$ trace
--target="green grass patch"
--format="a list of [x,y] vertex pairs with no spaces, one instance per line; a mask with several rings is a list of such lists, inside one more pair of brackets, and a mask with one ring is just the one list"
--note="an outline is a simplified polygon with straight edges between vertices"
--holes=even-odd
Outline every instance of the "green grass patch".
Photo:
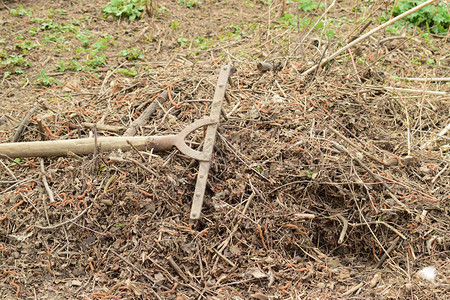
[[184,6],[188,8],[200,8],[201,6],[201,1],[197,0],[179,0],[178,3],[179,4]]
[[102,11],[105,15],[105,17],[112,16],[116,19],[120,19],[121,18],[130,20],[134,20],[140,18],[145,7],[146,0],[112,0],[107,3],[105,7],[103,7]]
[[323,1],[318,2],[310,0],[298,0],[298,8],[305,12],[309,12],[314,11],[318,9],[323,10],[325,7],[325,5]]
[[119,52],[119,54],[125,58],[127,60],[133,61],[134,60],[141,60],[144,58],[144,54],[140,52],[135,48],[131,48],[133,49],[124,49]]
[[10,14],[14,16],[21,16],[30,15],[32,14],[32,10],[30,9],[26,9],[21,5],[17,8],[19,9],[12,9],[10,10]]
[[51,86],[55,84],[59,85],[62,84],[62,83],[58,81],[54,78],[47,75],[45,70],[43,70],[37,77],[33,84],[35,84],[47,86]]
[[[407,16],[402,20],[396,23],[398,27],[404,26],[405,22],[412,25],[425,29],[432,32],[436,34],[447,34],[449,29],[450,23],[450,16],[448,6],[442,1],[435,5],[429,5]],[[395,17],[426,1],[424,0],[406,0],[402,1],[399,1],[396,6],[394,6],[392,10],[392,15]]]
[[118,70],[116,71],[120,74],[128,76],[133,77],[137,76],[138,73],[136,69],[134,68],[136,67],[133,67],[129,69],[121,68]]

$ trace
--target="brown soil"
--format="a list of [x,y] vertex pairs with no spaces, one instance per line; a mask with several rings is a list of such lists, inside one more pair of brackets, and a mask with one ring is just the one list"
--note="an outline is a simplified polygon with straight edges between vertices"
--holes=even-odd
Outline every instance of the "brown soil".
[[[219,68],[227,63],[237,68],[227,88],[230,101],[224,101],[224,112],[228,117],[221,120],[200,221],[188,219],[199,164],[178,152],[155,153],[132,151],[43,159],[43,173],[40,158],[16,160],[1,158],[0,175],[0,298],[5,299],[387,299],[447,299],[450,289],[449,229],[450,179],[449,135],[436,135],[449,124],[450,104],[448,81],[427,82],[398,80],[392,76],[414,78],[449,78],[450,44],[447,37],[421,35],[417,29],[401,30],[406,36],[382,41],[396,34],[382,30],[318,70],[304,77],[303,72],[347,43],[370,20],[375,21],[365,32],[381,24],[378,19],[389,6],[363,2],[367,10],[352,10],[354,1],[339,1],[326,16],[330,27],[309,31],[314,21],[299,32],[305,39],[295,52],[300,37],[297,28],[280,21],[281,1],[203,0],[201,6],[189,8],[174,0],[155,0],[141,19],[132,21],[103,18],[102,9],[108,1],[0,1],[0,45],[2,62],[19,55],[32,65],[2,63],[0,141],[10,143],[28,112],[37,107],[20,137],[20,141],[86,138],[95,134],[84,122],[120,126],[118,131],[99,131],[97,135],[119,136],[162,91],[174,91],[174,98],[164,102],[137,135],[165,135],[175,133],[209,113],[209,101],[213,96]],[[437,268],[435,281],[424,280],[416,274],[427,265]],[[276,66],[275,70],[261,74],[256,63],[265,61]],[[437,94],[391,91],[382,87],[444,92]],[[202,141],[203,130],[192,135],[192,147],[197,148]],[[144,54],[137,60],[125,59],[120,50]],[[300,13],[299,19],[321,16],[322,12]],[[56,202],[51,202],[43,181],[45,176]],[[296,20],[296,5],[288,2],[287,11]],[[31,14],[11,15],[11,8],[20,12],[20,4]],[[108,46],[91,56],[97,42]],[[76,71],[74,60],[85,68]],[[45,86],[45,76],[55,83]],[[94,60],[104,58],[93,70]],[[128,77],[123,69],[136,73]]]

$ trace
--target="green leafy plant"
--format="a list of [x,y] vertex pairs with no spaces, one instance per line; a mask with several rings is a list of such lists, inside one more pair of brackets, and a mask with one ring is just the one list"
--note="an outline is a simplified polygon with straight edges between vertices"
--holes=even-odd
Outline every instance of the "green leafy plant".
[[32,36],[36,35],[39,30],[39,29],[35,27],[31,27],[31,29],[30,27],[28,31]]
[[332,39],[336,38],[336,34],[334,30],[330,29],[331,30],[325,30],[325,33],[328,39]]
[[115,224],[115,226],[121,229],[125,227],[126,226],[121,223],[119,222]]
[[10,75],[15,74],[24,74],[24,72],[21,68],[17,67],[12,71],[7,71],[3,73],[3,78],[5,79],[9,77]]
[[128,69],[122,68],[117,71],[120,75],[121,74],[133,77],[137,76],[137,74],[138,74],[136,69],[135,68],[135,67],[130,68],[132,69]]
[[[297,27],[297,17],[291,14],[287,13],[285,15],[278,19],[278,23],[280,24],[282,28],[285,28],[290,26]],[[301,28],[302,27],[308,26],[308,25],[310,22],[310,18],[303,18],[299,21],[302,22],[299,24]]]
[[187,43],[188,45],[189,41],[188,39],[181,36],[181,38],[180,36],[177,40],[178,44],[182,47],[185,47]]
[[164,14],[167,14],[169,10],[163,5],[161,6],[160,6],[155,10],[157,11],[155,15],[155,17],[159,17]]
[[119,52],[126,60],[139,60],[143,59],[144,55],[144,54],[139,52],[136,48],[131,48],[133,49],[124,49]]
[[88,66],[94,69],[98,68],[99,66],[107,64],[106,63],[106,56],[104,55],[100,55],[102,56],[98,56],[90,60],[87,60],[86,63]]
[[30,63],[25,61],[25,60],[22,56],[10,55],[7,59],[1,62],[3,64],[1,65],[10,66],[22,66],[27,67],[31,65]]
[[308,12],[316,10],[317,8],[322,9],[326,8],[325,7],[325,5],[322,0],[321,3],[310,0],[299,0],[298,3],[299,3],[298,5],[299,9],[303,10],[304,12]]
[[14,16],[18,16],[31,15],[32,11],[29,9],[23,9],[25,8],[21,5],[17,8],[19,9],[12,9],[10,10],[10,14]]
[[436,60],[434,59],[428,59],[426,62],[429,66],[434,67],[436,66]]
[[174,30],[178,29],[179,22],[177,21],[173,21],[170,26],[170,28]]
[[201,7],[201,1],[195,0],[179,0],[177,4],[184,5],[188,8]]
[[102,11],[106,17],[110,15],[117,19],[122,18],[128,19],[130,20],[134,20],[141,17],[142,12],[145,8],[145,4],[146,0],[112,0],[107,3],[105,7],[103,7]]
[[80,71],[84,71],[85,69],[78,61],[74,60],[73,60],[69,62],[60,62],[59,61],[58,66],[55,67],[55,70],[59,72],[63,72],[67,70]]
[[58,27],[58,24],[54,23],[53,22],[50,18],[49,20],[47,20],[41,23],[41,25],[40,29],[43,30],[49,30],[54,29]]
[[65,38],[61,33],[57,32],[55,33],[49,33],[45,35],[42,39],[43,42],[45,43],[50,41],[51,42],[61,42],[65,41]]
[[208,41],[205,37],[201,36],[199,36],[194,40],[194,44],[198,46],[196,47],[200,50],[206,50],[210,48],[210,44],[209,46]]
[[34,82],[34,84],[40,84],[46,86],[51,86],[54,84],[62,84],[54,78],[47,75],[45,70],[44,70],[39,74]]
[[30,50],[38,45],[28,40],[25,40],[25,41],[18,43],[15,44],[16,47],[22,50]]
[[[449,28],[450,24],[450,14],[447,5],[442,1],[435,5],[429,5],[407,16],[400,22],[405,21],[418,27],[425,28],[436,34],[444,34],[448,33]],[[393,7],[392,12],[392,16],[397,16],[426,1],[424,0],[404,0],[398,2],[396,6]]]
[[233,24],[229,26],[228,36],[233,37],[237,39],[241,39],[246,33],[240,26],[236,24]]
[[105,43],[99,42],[97,42],[93,44],[91,54],[94,56],[98,54],[96,53],[103,51],[107,49],[108,47]]
[[82,44],[83,47],[88,47],[90,43],[91,34],[86,30],[83,32],[78,32],[76,36],[78,40],[80,40]]

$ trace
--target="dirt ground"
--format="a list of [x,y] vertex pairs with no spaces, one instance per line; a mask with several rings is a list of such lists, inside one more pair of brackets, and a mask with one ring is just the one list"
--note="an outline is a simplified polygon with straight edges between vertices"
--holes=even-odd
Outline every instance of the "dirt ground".
[[[176,150],[158,153],[137,150],[46,158],[0,158],[0,299],[429,299],[447,299],[450,293],[449,218],[450,190],[450,135],[442,130],[449,126],[450,106],[450,44],[447,36],[438,36],[412,27],[382,29],[307,76],[304,72],[347,44],[349,40],[379,26],[394,1],[339,1],[325,14],[330,1],[313,11],[297,10],[297,1],[289,1],[283,19],[281,1],[248,0],[150,1],[139,20],[106,18],[102,12],[108,1],[5,1],[0,1],[0,33],[1,85],[0,142],[74,139],[95,136],[121,136],[134,120],[165,90],[174,94],[161,103],[146,124],[138,128],[137,136],[174,134],[208,114],[220,68],[227,64],[237,69],[229,80],[206,189],[201,220],[190,220],[189,216],[199,163]],[[190,139],[190,147],[200,149],[205,131],[197,130]],[[425,267],[435,267],[436,279],[426,280],[417,275]],[[274,68],[264,73],[256,68],[263,61]],[[445,80],[418,82],[417,78],[441,78]],[[312,27],[323,14],[322,24]]]

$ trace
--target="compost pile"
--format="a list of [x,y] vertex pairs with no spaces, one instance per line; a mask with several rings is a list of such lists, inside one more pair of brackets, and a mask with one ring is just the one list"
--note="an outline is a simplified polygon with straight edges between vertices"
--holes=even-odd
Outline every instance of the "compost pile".
[[[308,32],[325,10],[300,11],[299,20],[308,17],[312,20],[305,30],[280,19],[281,4],[264,1],[207,1],[189,8],[185,1],[151,1],[139,20],[104,18],[101,9],[108,1],[55,1],[3,1],[0,11],[2,62],[13,56],[25,58],[31,65],[3,63],[1,88],[0,143],[82,138],[96,136],[121,136],[155,98],[162,101],[145,126],[138,127],[136,136],[176,134],[191,123],[208,115],[220,68],[226,64],[237,68],[228,83],[200,220],[188,219],[198,171],[198,162],[176,151],[157,153],[136,150],[54,158],[0,158],[0,298],[5,299],[197,299],[388,298],[444,299],[449,292],[449,205],[450,199],[449,136],[444,129],[449,127],[450,103],[448,81],[417,81],[398,78],[449,78],[449,37],[428,34],[428,41],[414,28],[397,35],[382,30],[309,74],[304,72],[358,36],[366,22],[382,15],[386,8],[374,5],[365,12],[352,12],[351,2],[341,1],[324,16],[341,22],[334,36],[323,28]],[[76,62],[90,55],[74,49],[91,49],[102,36],[107,47],[89,59],[92,69],[76,69]],[[191,134],[188,144],[200,151],[204,134],[203,129]],[[435,267],[437,276],[432,282],[416,275],[424,267]],[[75,32],[51,25],[67,23],[76,19]],[[39,45],[26,51],[15,44],[26,41]],[[286,10],[296,22],[296,5],[289,4]],[[10,11],[27,8],[33,12],[17,16]],[[19,65],[28,77],[14,72]],[[91,62],[105,55],[104,62]],[[156,98],[165,92],[171,97]],[[31,28],[41,28],[33,36]],[[366,32],[380,24],[371,24]],[[361,20],[356,25],[348,20]]]

